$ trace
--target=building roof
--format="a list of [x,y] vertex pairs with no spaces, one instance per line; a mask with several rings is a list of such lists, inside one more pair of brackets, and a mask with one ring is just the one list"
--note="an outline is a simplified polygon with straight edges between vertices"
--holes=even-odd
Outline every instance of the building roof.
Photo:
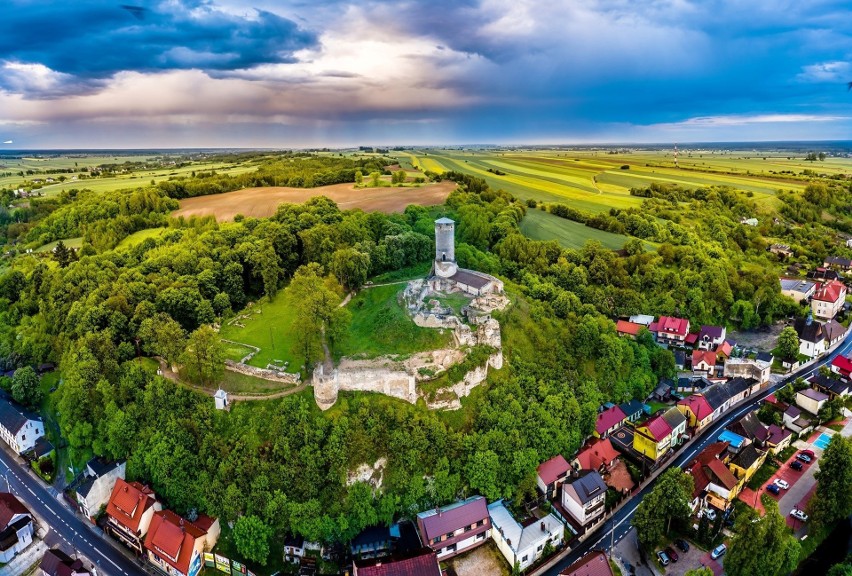
[[[488,517],[487,500],[481,496],[473,496],[466,499],[437,509],[433,509],[416,514],[423,529],[426,543],[434,538],[447,534],[476,523]],[[568,465],[566,461],[566,472]]]
[[673,430],[666,420],[660,415],[658,415],[649,419],[645,424],[639,427],[647,429],[652,438],[656,441],[659,442],[670,436]]
[[807,277],[812,279],[825,280],[840,280],[840,275],[836,271],[822,267],[819,267],[814,270],[807,273]]
[[436,220],[435,221],[436,224],[454,224],[455,222],[451,219],[447,217],[443,217]]
[[852,360],[848,357],[838,355],[832,361],[831,365],[837,368],[842,373],[848,374],[852,373]]
[[835,256],[830,256],[825,259],[824,264],[831,266],[852,267],[852,261],[851,259]]
[[699,364],[703,361],[710,367],[714,367],[716,363],[716,352],[712,351],[702,350],[694,350],[691,355],[692,359],[692,363],[693,369]]
[[737,454],[733,459],[731,463],[744,469],[748,469],[761,458],[761,454],[753,444],[748,444],[737,453]]
[[579,463],[582,470],[597,470],[604,466],[609,466],[611,462],[615,460],[619,457],[619,453],[615,450],[609,438],[604,439],[595,439],[591,442],[577,454],[576,459]]
[[657,331],[662,332],[676,334],[685,337],[689,329],[689,321],[685,319],[675,317],[661,316],[657,323]]
[[[701,472],[712,482],[724,487],[729,490],[734,488],[738,483],[737,479],[719,458],[719,456],[725,453],[729,445],[727,442],[716,442],[704,449],[696,458],[696,462],[700,467]],[[698,478],[696,478],[696,490],[698,490]],[[707,488],[705,484],[701,489]]]
[[436,554],[432,549],[424,548],[404,555],[398,555],[382,559],[356,560],[354,563],[358,576],[442,576]]
[[642,324],[635,323],[624,320],[618,320],[616,324],[616,329],[619,334],[626,334],[630,335],[635,336],[639,333],[640,329],[645,328]]
[[595,498],[606,492],[607,487],[599,473],[595,470],[582,470],[577,477],[571,477],[565,480],[565,486],[573,488],[573,490],[582,505],[591,501]]
[[680,350],[676,350],[674,353],[675,358],[675,362],[677,366],[682,366],[685,362],[686,356],[684,351]]
[[813,343],[819,343],[825,339],[825,333],[823,328],[823,324],[809,317],[807,318],[800,318],[795,321],[794,327],[801,340]]
[[797,406],[789,405],[783,413],[791,418],[797,418],[801,415],[801,411]]
[[93,476],[102,476],[108,474],[121,465],[121,462],[112,462],[100,457],[91,458],[87,463],[87,469]]
[[694,394],[678,402],[678,405],[686,406],[695,416],[698,421],[702,421],[713,413],[714,410],[704,397],[699,394]]
[[726,331],[724,327],[718,326],[706,325],[702,325],[698,334],[700,340],[706,338],[710,340],[715,340],[722,339]]
[[768,426],[768,435],[766,441],[767,443],[775,446],[779,444],[788,437],[792,435],[791,431],[774,424]]
[[93,477],[91,476],[86,478],[86,480],[79,484],[76,489],[76,492],[80,497],[85,498],[88,496],[96,481],[99,477]]
[[149,488],[137,482],[127,482],[119,477],[115,484],[106,508],[107,514],[121,525],[134,532],[138,530],[141,519],[146,510],[155,504],[156,498],[154,492]]
[[797,394],[799,394],[817,402],[828,400],[830,398],[826,394],[810,388],[798,391]]
[[619,403],[619,407],[626,416],[630,416],[638,412],[642,412],[644,408],[643,404],[637,400],[633,399],[628,402],[620,404]]
[[726,442],[730,444],[733,448],[738,449],[742,446],[745,441],[744,437],[729,430],[723,430],[721,434],[718,437],[718,441],[722,442]]
[[537,469],[538,475],[545,485],[550,485],[560,478],[565,476],[571,468],[565,458],[561,454],[553,457],[539,465]]
[[806,295],[815,289],[815,283],[805,280],[781,278],[780,281],[782,291],[791,291]]
[[827,340],[831,342],[844,336],[846,332],[846,328],[841,324],[832,318],[825,323],[823,327]]
[[752,388],[757,382],[754,378],[735,377],[730,380],[725,384],[724,383],[726,393],[732,398]]
[[763,441],[767,439],[769,433],[767,428],[757,417],[756,411],[751,411],[732,424],[731,428],[736,432],[754,440]]
[[483,288],[494,280],[485,274],[478,273],[474,271],[462,269],[457,269],[459,270],[448,279],[478,289]]
[[640,324],[645,326],[649,326],[654,320],[654,316],[650,315],[644,315],[640,314],[638,315],[634,315],[629,317],[629,321],[632,323]]
[[0,492],[0,531],[5,530],[16,515],[31,515],[30,511],[12,494],[7,492]]
[[726,358],[730,357],[734,347],[734,343],[730,340],[726,339],[719,345],[716,351],[717,356],[723,356]]
[[837,395],[845,395],[852,387],[852,383],[842,381],[836,378],[828,377],[818,373],[816,375],[808,379],[807,382],[813,386],[826,390],[828,390]]
[[812,297],[815,300],[833,303],[845,297],[846,289],[844,284],[836,280],[831,280],[824,283],[816,289]]
[[599,413],[597,417],[596,430],[598,434],[603,435],[614,426],[626,419],[627,417],[623,411],[618,406],[614,406]]
[[699,337],[698,333],[691,333],[687,335],[685,339],[685,343],[689,345],[693,345],[697,342]]
[[756,357],[756,361],[757,360],[761,362],[766,362],[770,364],[774,361],[774,355],[770,352],[759,352]]
[[666,411],[662,415],[662,417],[670,427],[674,430],[686,423],[686,418],[679,409],[675,407],[671,407]]
[[14,402],[5,392],[0,394],[0,423],[5,428],[14,434],[21,430],[30,420],[39,422],[43,419]]
[[518,523],[505,506],[501,499],[487,506],[492,523],[493,529],[501,532],[512,550],[516,553],[526,549],[540,538],[541,530],[539,525],[544,523],[545,531],[552,531],[563,524],[550,514],[525,527]]
[[84,567],[83,563],[78,559],[73,559],[60,549],[50,549],[45,552],[39,567],[46,576],[68,576],[86,574],[91,574]]
[[144,544],[145,548],[154,553],[172,567],[184,574],[188,574],[196,540],[206,537],[206,532],[170,510],[162,510],[154,513]]
[[723,385],[717,384],[713,384],[715,385],[709,386],[700,393],[705,399],[714,411],[723,405],[729,398]]
[[613,572],[606,554],[600,551],[591,551],[569,567],[560,572],[560,576],[614,576]]

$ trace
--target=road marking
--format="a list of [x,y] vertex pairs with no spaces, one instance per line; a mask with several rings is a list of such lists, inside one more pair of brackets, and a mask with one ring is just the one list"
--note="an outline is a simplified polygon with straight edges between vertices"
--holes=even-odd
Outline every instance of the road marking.
[[100,549],[96,548],[95,547],[95,551],[103,557],[109,562],[114,565],[117,569],[121,570],[121,567],[119,566],[103,553]]

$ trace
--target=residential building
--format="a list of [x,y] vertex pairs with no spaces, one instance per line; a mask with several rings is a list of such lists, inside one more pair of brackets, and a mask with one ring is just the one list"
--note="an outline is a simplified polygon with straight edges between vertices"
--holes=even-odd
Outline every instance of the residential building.
[[700,452],[687,471],[693,476],[695,487],[693,494],[693,508],[703,508],[711,506],[723,512],[727,509],[738,493],[739,481],[729,469],[721,458],[727,453],[728,446],[727,442],[715,442]]
[[694,350],[692,353],[692,369],[693,373],[703,373],[711,375],[715,374],[716,355],[715,351],[701,350]]
[[41,417],[27,410],[15,402],[5,393],[0,393],[0,436],[16,454],[20,454],[26,452],[34,447],[38,439],[44,436],[44,425]]
[[758,226],[759,222],[757,218],[752,217],[750,218],[741,218],[740,223],[744,225],[753,226]]
[[801,410],[795,406],[788,406],[784,411],[782,416],[784,426],[786,427],[794,433],[801,434],[811,429],[812,425],[811,421],[803,415]]
[[713,421],[713,409],[704,397],[700,394],[693,394],[677,403],[677,407],[687,418],[689,427],[694,429],[696,432],[701,430]]
[[624,320],[618,320],[616,324],[616,330],[618,335],[635,339],[641,329],[646,328],[648,326]]
[[603,474],[613,466],[619,458],[619,454],[612,445],[610,438],[604,439],[591,439],[578,453],[572,462],[574,470],[594,470]]
[[753,379],[740,377],[736,377],[724,384],[725,391],[729,398],[729,402],[731,406],[735,405],[751,394],[753,388],[757,381]]
[[626,416],[628,422],[635,422],[641,418],[644,411],[644,405],[637,400],[633,399],[628,402],[619,404],[619,407]]
[[594,435],[601,438],[605,438],[614,431],[623,425],[626,421],[627,417],[623,411],[616,405],[599,412],[596,423]]
[[713,410],[712,420],[714,420],[721,414],[727,411],[730,406],[730,398],[727,394],[724,385],[719,384],[715,384],[706,388],[702,391],[700,393],[706,400]]
[[789,245],[781,244],[777,243],[771,245],[768,249],[770,252],[776,255],[781,259],[785,259],[793,255],[793,251],[791,249]]
[[838,355],[833,360],[830,367],[831,371],[845,379],[850,379],[852,376],[852,356],[844,356]]
[[194,523],[168,510],[161,510],[154,513],[144,543],[149,562],[169,576],[195,576],[200,573],[203,563],[203,552],[212,550],[218,539],[220,530],[218,519],[201,516]]
[[434,551],[428,548],[424,548],[413,552],[381,559],[357,560],[353,563],[353,576],[441,576],[442,574],[438,560]]
[[846,240],[846,247],[851,248],[852,248],[852,238]]
[[564,524],[553,515],[549,514],[535,522],[522,526],[512,515],[500,499],[489,505],[488,509],[493,528],[491,534],[498,548],[507,560],[510,566],[514,567],[516,562],[522,572],[538,560],[542,555],[545,547],[549,544],[555,547],[560,545],[564,537]]
[[739,491],[751,479],[757,470],[764,463],[767,453],[758,449],[752,444],[747,444],[729,461],[729,468],[734,475],[739,481]]
[[579,560],[567,568],[560,572],[560,576],[614,576],[608,557],[604,552],[595,550],[588,553]]
[[698,334],[697,344],[700,349],[705,350],[715,350],[726,339],[726,328],[722,326],[715,326],[703,325]]
[[786,428],[783,428],[774,424],[768,425],[768,435],[765,445],[773,454],[777,454],[784,450],[792,442],[792,432]]
[[792,298],[796,303],[800,303],[809,299],[814,293],[816,289],[816,283],[812,281],[795,279],[781,278],[780,281],[782,295]]
[[738,420],[732,423],[727,429],[739,435],[760,446],[764,446],[769,436],[769,429],[757,417],[756,411],[751,411]]
[[736,344],[730,340],[726,339],[716,348],[717,362],[726,362],[730,358]]
[[667,423],[672,430],[671,435],[671,446],[673,448],[680,444],[681,440],[685,438],[687,425],[688,420],[677,407],[672,407],[662,413],[662,417]]
[[634,439],[633,446],[636,451],[645,457],[655,461],[667,453],[671,447],[672,429],[665,419],[660,414],[649,419],[643,424],[636,427],[634,431]]
[[44,555],[39,565],[39,576],[91,576],[91,573],[85,569],[82,561],[78,559],[74,559],[59,548],[47,550]]
[[0,492],[0,563],[7,564],[32,543],[34,532],[33,518],[31,513],[13,494],[6,492]]
[[807,273],[807,278],[814,280],[825,281],[841,281],[841,276],[837,271],[827,268],[823,267],[819,267],[814,270]]
[[826,258],[823,263],[824,267],[838,270],[846,272],[852,270],[852,259],[845,258],[836,256],[832,256]]
[[848,396],[852,390],[852,383],[847,380],[843,380],[836,378],[828,377],[818,373],[807,380],[809,384],[813,389],[825,394],[831,399]]
[[649,329],[651,332],[655,333],[658,341],[663,344],[679,346],[683,346],[689,333],[690,324],[689,320],[675,317],[662,316],[656,323],[650,324]]
[[826,394],[810,388],[796,392],[796,404],[804,410],[811,414],[816,415],[823,406],[828,401],[829,396]]
[[634,315],[629,317],[629,322],[642,325],[642,326],[649,327],[654,321],[654,316],[650,315],[643,315]]
[[119,477],[115,483],[106,508],[107,522],[104,529],[136,553],[140,555],[144,553],[143,543],[154,516],[155,512],[162,510],[162,505],[156,500],[156,496],[151,489],[137,482],[127,482]]
[[299,563],[305,555],[305,541],[303,537],[290,534],[284,537],[284,560],[291,563]]
[[557,455],[539,465],[537,469],[537,485],[540,491],[544,494],[546,498],[555,498],[559,485],[564,481],[571,469],[570,465],[562,455]]
[[800,344],[799,353],[810,358],[815,358],[825,353],[827,346],[826,335],[824,329],[823,324],[813,319],[811,315],[807,317],[796,320],[794,327],[799,337]]
[[594,524],[603,519],[605,508],[605,497],[607,486],[598,472],[593,470],[584,470],[567,479],[563,485],[561,505],[578,525],[585,528]]
[[742,377],[755,380],[758,386],[768,382],[771,372],[772,362],[755,359],[741,358],[729,358],[725,363],[723,371],[723,376],[729,378]]
[[816,289],[811,300],[812,311],[815,317],[820,318],[829,319],[834,318],[842,308],[845,302],[847,291],[846,287],[841,281],[833,280],[824,283]]
[[[390,554],[398,537],[398,533],[393,535],[392,529],[383,525],[378,526],[370,526],[361,531],[350,543],[350,552],[353,557],[362,558],[378,558]],[[398,530],[398,526],[394,525],[394,529]]]
[[750,443],[750,441],[745,437],[725,428],[716,439],[720,442],[725,442],[729,444],[728,451],[735,455],[742,447]]
[[481,496],[475,496],[443,507],[418,513],[416,522],[422,543],[436,552],[438,559],[442,561],[472,549],[486,542],[491,536],[491,526],[486,499]]
[[93,522],[98,513],[108,502],[116,481],[125,478],[126,462],[108,462],[100,458],[94,458],[88,462],[84,472],[86,480],[79,484],[76,490],[76,498],[78,506],[82,514]]
[[683,370],[686,362],[686,353],[682,350],[675,350],[674,352],[675,362],[675,366],[677,370]]

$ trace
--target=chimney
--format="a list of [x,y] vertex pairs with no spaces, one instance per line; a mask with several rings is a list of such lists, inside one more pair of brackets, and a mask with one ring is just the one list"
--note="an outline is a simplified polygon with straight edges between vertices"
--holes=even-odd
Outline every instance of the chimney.
[[546,524],[543,520],[540,524],[541,531],[544,532],[546,531]]

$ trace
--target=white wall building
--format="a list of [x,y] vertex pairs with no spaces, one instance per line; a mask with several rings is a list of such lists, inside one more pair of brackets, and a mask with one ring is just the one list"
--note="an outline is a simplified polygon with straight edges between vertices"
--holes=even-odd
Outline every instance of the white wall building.
[[585,527],[603,518],[605,507],[605,496],[607,487],[599,473],[595,471],[582,471],[578,477],[568,478],[563,485],[562,496],[562,505],[578,524]]
[[32,543],[34,530],[32,514],[13,494],[2,492],[0,496],[0,542],[0,563],[7,563]]
[[36,440],[44,435],[44,424],[40,417],[29,412],[3,394],[0,398],[0,436],[18,455],[34,447]]
[[81,511],[87,518],[93,519],[108,502],[117,479],[125,479],[126,462],[117,462],[109,463],[96,458],[88,461],[85,473],[87,479],[79,485],[76,491],[76,498]]
[[514,567],[517,562],[521,571],[525,570],[541,557],[544,549],[548,543],[555,546],[561,543],[564,537],[564,525],[555,517],[551,514],[526,527],[522,527],[515,519],[500,500],[489,505],[488,509],[493,528],[491,534],[498,548],[507,560],[510,566]]

